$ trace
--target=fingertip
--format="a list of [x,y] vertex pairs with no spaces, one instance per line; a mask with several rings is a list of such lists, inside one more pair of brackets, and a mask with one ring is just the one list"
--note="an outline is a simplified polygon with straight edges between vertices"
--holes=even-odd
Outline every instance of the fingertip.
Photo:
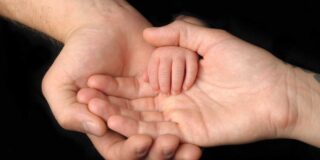
[[101,106],[105,107],[105,102],[98,98],[93,98],[95,99],[90,100],[88,104],[88,107],[89,111],[95,113],[93,114],[98,114],[99,116],[99,111],[100,111],[99,109],[103,107]]
[[116,85],[115,81],[112,76],[106,75],[95,75],[91,76],[88,80],[87,85],[91,88],[97,89],[102,91],[104,92],[109,91],[107,90],[111,87],[115,87],[113,86]]
[[73,115],[80,117],[82,119],[81,122],[82,128],[84,133],[91,134],[91,135],[100,136],[104,135],[107,129],[106,130],[106,125],[102,119],[101,119],[97,116],[91,113],[87,114],[87,117],[83,117],[80,115]]
[[[109,159],[125,159],[123,160],[130,159],[143,159],[147,156],[152,145],[152,141],[153,141],[151,137],[144,135],[133,135],[126,140],[116,144],[118,145],[114,147],[112,147],[113,151],[117,154],[113,154],[112,158]],[[115,149],[115,147],[118,147],[118,149]]]
[[92,75],[94,76],[89,77],[87,83],[88,86],[92,88],[96,88],[94,87],[98,86],[98,81],[96,80],[100,78],[100,76],[96,75]]
[[94,89],[90,88],[82,88],[84,89],[80,89],[77,94],[77,101],[80,103],[88,104],[90,100],[94,99],[92,98],[97,98],[104,99],[105,97],[102,93]]
[[182,144],[178,150],[175,155],[175,159],[181,159],[196,160],[200,159],[200,158],[202,154],[202,153],[201,149],[197,146],[190,144]]
[[164,158],[169,159],[171,159],[176,151],[179,145],[180,140],[179,139],[179,138],[173,135],[169,135],[170,134],[166,135],[162,135],[158,138],[156,139],[156,143],[158,143],[161,148],[162,152]]
[[120,116],[116,115],[112,115],[107,121],[108,127],[113,130],[127,137],[131,136],[137,133],[138,131],[138,125],[136,121],[127,117]]
[[166,135],[161,135],[156,138],[153,143],[150,149],[147,159],[173,159],[176,151],[179,147],[179,142],[180,142],[178,137],[173,135],[165,134]]
[[136,157],[140,159],[146,157],[147,155],[148,154],[153,142],[153,140],[150,136],[144,135],[135,135],[131,137],[130,137],[128,141],[128,143],[132,143],[135,149],[134,148],[136,156]]
[[115,116],[110,116],[108,119],[107,124],[109,128],[113,129],[117,129],[123,120],[122,121],[121,117],[114,115]]
[[105,122],[100,118],[98,116],[91,113],[90,114],[92,115],[82,122],[82,126],[85,132],[86,133],[97,136],[101,136],[105,134],[107,130],[107,128]]
[[115,112],[113,108],[107,103],[109,102],[96,98],[94,99],[93,99],[89,102],[88,107],[89,111],[94,114],[100,117],[106,121],[107,121],[110,116],[114,114],[115,114]]
[[99,121],[89,120],[82,123],[82,125],[83,129],[85,133],[97,136],[101,136],[105,134],[106,130],[107,130],[104,124],[98,124],[102,122]]
[[89,98],[91,94],[91,93],[88,88],[84,88],[86,89],[82,89],[77,92],[77,97],[76,97],[78,102],[81,103],[87,104],[89,102],[90,98]]
[[77,103],[67,107],[60,113],[55,113],[56,118],[58,122],[64,129],[69,130],[76,131],[84,133],[88,133],[93,135],[100,136],[104,134],[106,129],[106,125],[104,123],[102,119],[101,119],[97,116],[91,113],[88,109],[87,105]]

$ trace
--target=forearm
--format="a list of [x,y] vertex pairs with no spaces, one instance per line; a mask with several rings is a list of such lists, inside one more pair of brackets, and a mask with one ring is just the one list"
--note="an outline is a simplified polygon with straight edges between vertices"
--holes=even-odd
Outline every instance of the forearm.
[[320,88],[320,75],[318,74],[303,70],[299,68],[293,68],[293,74],[294,80],[290,82],[293,82],[288,86],[292,86],[290,91],[296,96],[291,96],[292,98],[290,104],[295,106],[298,111],[298,118],[296,124],[294,128],[292,128],[291,138],[297,139],[316,146],[320,148]]
[[62,42],[64,42],[68,35],[79,27],[87,25],[89,23],[97,23],[100,21],[107,21],[107,18],[111,18],[115,16],[119,13],[118,11],[122,9],[121,5],[127,3],[123,1],[107,0],[53,0],[55,1],[47,0],[0,0],[0,15],[19,22],[30,27],[45,33]]

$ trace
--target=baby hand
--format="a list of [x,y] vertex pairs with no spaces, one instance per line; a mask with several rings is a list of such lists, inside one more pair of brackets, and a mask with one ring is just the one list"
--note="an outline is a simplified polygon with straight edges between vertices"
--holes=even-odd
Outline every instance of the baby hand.
[[156,49],[152,54],[148,65],[147,72],[145,75],[145,81],[149,82],[153,89],[165,94],[179,94],[183,87],[183,91],[189,89],[193,84],[196,78],[198,71],[198,63],[199,59],[197,54],[187,49],[173,46],[169,46],[167,47],[161,47]]

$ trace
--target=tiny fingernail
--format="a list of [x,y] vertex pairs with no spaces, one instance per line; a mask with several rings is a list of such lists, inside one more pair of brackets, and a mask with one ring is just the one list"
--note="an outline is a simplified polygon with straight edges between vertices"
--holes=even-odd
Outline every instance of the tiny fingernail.
[[83,124],[83,128],[85,132],[91,134],[96,135],[97,133],[97,125],[94,123],[90,121],[85,122]]

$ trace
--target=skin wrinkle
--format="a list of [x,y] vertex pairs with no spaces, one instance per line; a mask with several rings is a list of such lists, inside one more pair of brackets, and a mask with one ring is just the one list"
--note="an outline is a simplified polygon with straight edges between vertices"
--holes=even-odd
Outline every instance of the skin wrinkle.
[[[283,84],[285,84],[284,88],[285,86],[286,96],[287,94],[286,98],[286,102],[288,105],[289,106],[293,105],[292,104],[289,97],[289,85],[288,87],[289,81],[289,75],[290,71],[289,73],[289,67],[285,73],[286,73],[285,79],[286,83]],[[280,132],[278,130],[276,133],[277,138],[278,137],[282,136]],[[299,117],[299,115],[296,116]],[[299,113],[298,111],[297,113]],[[293,130],[292,128],[291,130]],[[296,102],[295,103],[296,105]],[[298,121],[298,118],[297,119]]]
[[[298,98],[293,98],[293,101],[295,102],[291,103],[290,104],[289,96],[288,99],[290,105],[296,104],[296,106],[300,105],[298,103]],[[297,75],[296,72],[293,71],[292,74],[293,72],[293,77],[296,77],[294,78],[293,79],[294,82],[293,82],[295,85],[296,86],[297,82],[297,77],[296,79]],[[298,92],[298,88],[296,87],[294,87],[293,88],[294,95],[299,95],[297,94]],[[296,107],[298,111],[297,114],[298,112],[296,123],[298,123],[299,117],[299,113],[301,113],[301,111],[299,111],[299,108],[301,107]],[[291,129],[294,130],[295,130],[296,127],[298,125],[293,125],[295,128]],[[289,82],[288,78],[287,81],[288,82]],[[286,83],[289,84],[291,83]],[[289,95],[288,93],[287,95]],[[288,91],[289,93],[289,90]]]
[[225,37],[220,39],[220,40],[215,43],[209,44],[207,47],[203,48],[199,48],[199,53],[203,54],[202,55],[200,55],[204,57],[206,53],[210,53],[210,51],[215,49],[216,48],[221,44],[223,44],[223,42],[230,40],[232,40],[232,36],[225,36]]
[[186,135],[182,133],[184,132],[181,131],[181,125],[180,124],[173,121],[172,121],[169,113],[174,113],[172,112],[162,111],[162,115],[164,120],[170,122],[171,122],[175,124],[178,132],[178,135],[181,135],[181,138],[182,136],[185,140],[186,139]]
[[[202,119],[203,126],[205,126],[205,130],[206,136],[207,138],[211,137],[207,134],[210,133],[208,131],[208,127],[206,123],[204,123],[205,121],[204,117],[202,116],[204,115],[201,115],[201,119]],[[187,93],[186,91],[185,96],[186,96],[195,104],[199,104],[197,103],[196,103],[195,99],[191,96],[187,94]],[[204,93],[199,87],[196,83],[195,85],[194,83],[195,87],[199,88],[199,89],[202,93],[204,96],[206,94],[203,94]],[[204,113],[206,112],[201,112],[201,108],[203,107],[199,107],[200,113]]]
[[[281,83],[286,85],[284,85],[285,88],[286,93],[287,91],[286,95],[287,95],[285,98],[286,98],[286,102],[287,106],[288,106],[292,105],[290,103],[289,96],[288,98],[289,93],[287,92],[289,91],[288,87],[288,82],[289,68],[288,68],[285,73],[283,78],[280,79],[283,79],[282,81],[286,81],[287,83]],[[291,124],[296,124],[298,118],[297,118],[291,122],[293,117],[292,116],[288,116],[286,120],[286,123],[284,124],[284,128],[289,128],[288,126]],[[281,136],[282,132],[281,134],[278,127],[277,129],[277,125],[274,131],[275,138],[276,137],[281,137],[282,135]],[[286,115],[292,115],[289,113],[293,113],[292,109],[294,108],[290,107],[287,110]],[[281,80],[280,80],[276,83],[275,87],[279,85],[281,81]],[[298,116],[299,115],[295,116],[298,117]],[[282,125],[281,127],[283,127]],[[297,113],[298,115],[298,112]]]
[[[134,90],[138,90],[138,95],[136,96],[141,97],[142,97],[141,94],[141,87],[138,79],[134,78],[134,85],[133,83]],[[131,99],[133,98],[135,97],[131,97]]]

